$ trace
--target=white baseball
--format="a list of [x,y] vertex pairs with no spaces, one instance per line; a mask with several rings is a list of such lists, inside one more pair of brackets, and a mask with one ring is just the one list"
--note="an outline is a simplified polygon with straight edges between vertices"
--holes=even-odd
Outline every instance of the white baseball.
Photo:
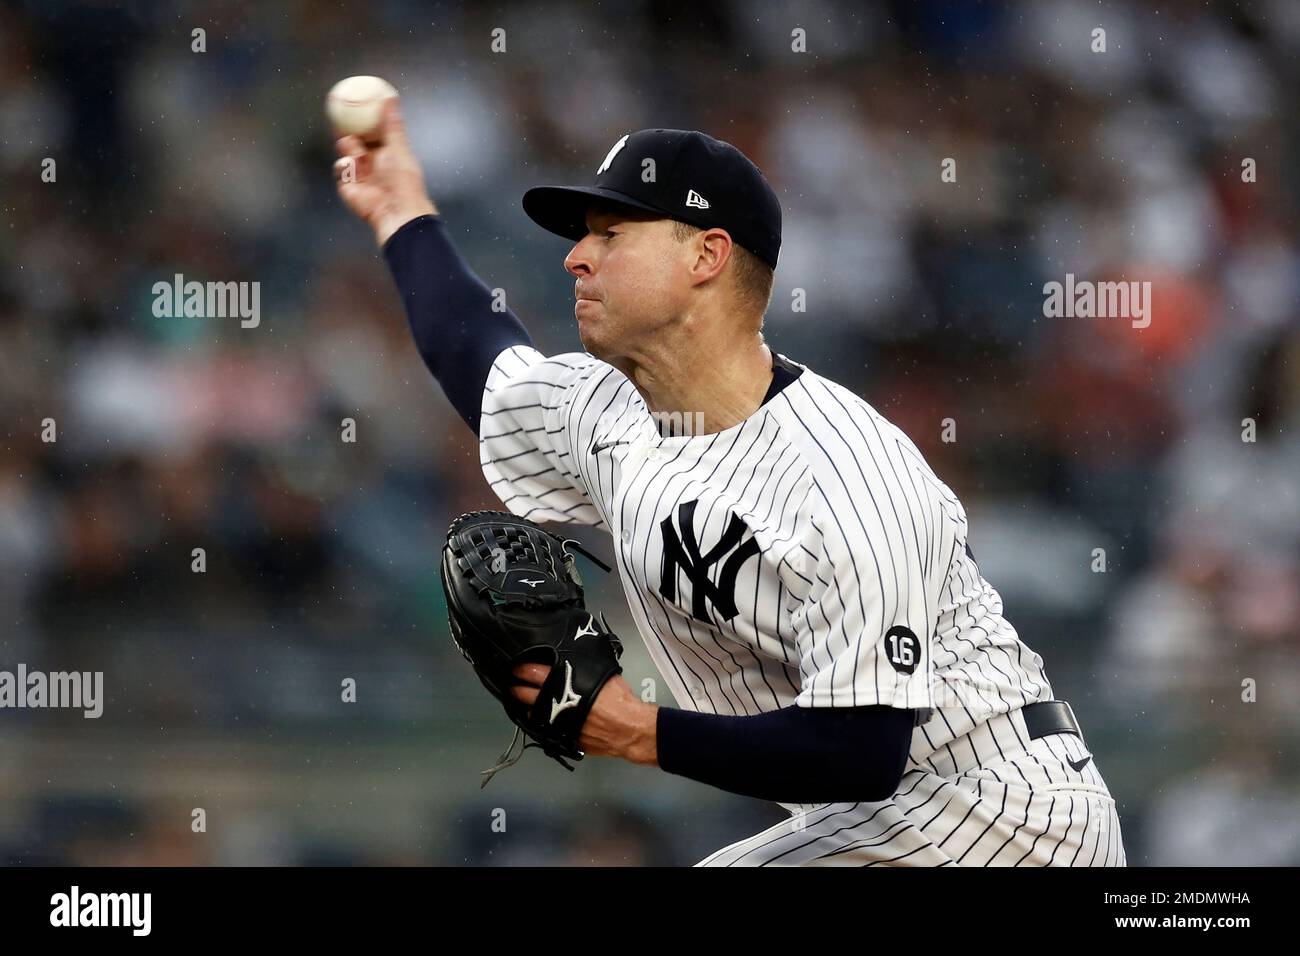
[[382,123],[384,104],[388,98],[398,97],[397,90],[381,77],[361,75],[349,77],[337,83],[329,92],[326,103],[327,115],[337,135],[356,135],[368,142],[377,142],[382,139]]

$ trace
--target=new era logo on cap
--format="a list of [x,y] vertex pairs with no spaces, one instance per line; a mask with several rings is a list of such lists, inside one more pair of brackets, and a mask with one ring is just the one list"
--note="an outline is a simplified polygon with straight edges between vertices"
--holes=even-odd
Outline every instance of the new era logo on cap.
[[710,204],[695,190],[692,189],[688,191],[685,203],[687,207],[693,207],[702,209],[706,209],[710,208]]
[[597,169],[594,186],[540,186],[527,191],[522,202],[525,212],[544,228],[577,242],[587,235],[586,214],[592,202],[598,200],[658,214],[705,229],[717,227],[728,231],[733,240],[775,268],[781,241],[781,212],[778,198],[756,166],[736,147],[695,130],[647,129],[621,136],[612,146]]

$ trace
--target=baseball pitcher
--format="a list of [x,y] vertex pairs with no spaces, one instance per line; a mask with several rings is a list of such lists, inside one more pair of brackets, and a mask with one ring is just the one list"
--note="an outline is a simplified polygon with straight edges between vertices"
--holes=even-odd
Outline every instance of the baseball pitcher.
[[[338,139],[337,188],[347,206],[371,228],[397,283],[420,356],[480,442],[482,473],[506,510],[461,516],[448,532],[442,571],[456,644],[531,743],[562,762],[594,755],[613,756],[785,806],[790,819],[711,855],[697,865],[1124,866],[1117,808],[1068,703],[1055,700],[1042,663],[1005,618],[999,593],[980,575],[962,505],[903,433],[853,392],[769,348],[761,332],[781,243],[781,204],[760,170],[735,147],[698,132],[652,128],[624,135],[592,163],[592,186],[530,188],[522,207],[535,222],[572,243],[562,265],[574,277],[575,317],[583,350],[546,356],[463,261],[425,185],[395,100],[387,105],[382,146]],[[621,642],[583,599],[577,545],[537,523],[593,525],[609,533],[632,618],[679,708],[643,702],[620,674]]]

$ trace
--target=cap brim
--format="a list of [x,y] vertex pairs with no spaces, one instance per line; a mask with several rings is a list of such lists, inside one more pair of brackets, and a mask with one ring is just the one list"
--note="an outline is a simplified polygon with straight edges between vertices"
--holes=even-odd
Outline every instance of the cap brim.
[[539,186],[525,191],[522,202],[525,213],[535,222],[546,230],[577,242],[587,235],[586,213],[593,200],[602,200],[667,217],[667,213],[618,191],[602,187]]

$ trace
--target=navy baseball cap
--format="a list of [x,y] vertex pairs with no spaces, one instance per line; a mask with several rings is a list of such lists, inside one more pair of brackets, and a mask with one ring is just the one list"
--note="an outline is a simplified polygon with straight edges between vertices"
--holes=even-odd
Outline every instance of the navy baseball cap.
[[668,129],[647,129],[624,135],[612,147],[597,170],[594,187],[542,186],[529,189],[523,196],[523,210],[543,228],[576,242],[587,235],[586,210],[592,199],[602,199],[705,228],[725,228],[733,240],[775,269],[781,242],[781,208],[775,193],[756,165],[733,145],[698,132]]

